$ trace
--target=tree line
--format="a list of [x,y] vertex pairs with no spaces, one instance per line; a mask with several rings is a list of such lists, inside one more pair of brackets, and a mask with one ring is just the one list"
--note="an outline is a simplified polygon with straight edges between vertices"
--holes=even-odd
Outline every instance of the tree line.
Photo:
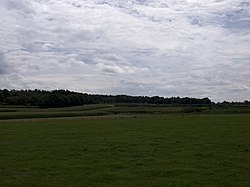
[[78,106],[86,104],[117,103],[124,103],[147,104],[160,104],[183,105],[209,105],[213,103],[209,98],[203,98],[201,99],[197,98],[183,97],[185,98],[175,97],[168,98],[157,96],[150,97],[148,96],[139,96],[117,95],[105,95],[91,94],[75,92],[67,90],[55,90],[49,91],[34,89],[36,90],[10,90],[4,89],[0,91],[0,104],[12,105],[16,105],[37,106],[42,108],[63,107],[74,106]]

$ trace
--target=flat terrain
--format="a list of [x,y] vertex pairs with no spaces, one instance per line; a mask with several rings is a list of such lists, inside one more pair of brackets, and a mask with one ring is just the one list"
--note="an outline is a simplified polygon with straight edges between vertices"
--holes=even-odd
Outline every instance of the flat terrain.
[[43,109],[36,107],[18,106],[4,105],[0,105],[0,120],[19,119],[30,119],[53,118],[80,118],[102,116],[111,116],[108,118],[123,116],[128,117],[129,115],[136,116],[169,115],[179,115],[179,116],[188,114],[250,114],[250,106],[202,106],[174,106],[170,105],[136,104],[95,104],[89,105],[70,107],[60,108],[53,108]]
[[0,186],[35,186],[39,187],[56,186],[84,186],[89,187],[122,186],[126,187],[143,186],[158,187],[175,186],[181,187],[186,186],[217,187],[246,187],[250,186],[250,114],[199,114],[195,115],[173,115],[142,117],[137,117],[114,119],[99,119],[51,120],[27,122],[23,121],[16,122],[12,121],[6,122],[0,121]]

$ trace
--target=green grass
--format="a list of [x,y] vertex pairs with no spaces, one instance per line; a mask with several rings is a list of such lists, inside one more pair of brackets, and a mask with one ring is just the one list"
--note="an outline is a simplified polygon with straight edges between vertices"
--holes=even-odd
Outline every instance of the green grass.
[[0,122],[0,186],[31,186],[44,187],[69,186],[94,187],[117,186],[132,187],[137,186],[164,187],[169,186],[184,187],[188,186],[215,187],[246,187],[250,186],[250,115],[228,115],[190,115],[183,118],[177,116],[142,118],[87,120],[74,120],[70,121],[57,120],[41,122]]

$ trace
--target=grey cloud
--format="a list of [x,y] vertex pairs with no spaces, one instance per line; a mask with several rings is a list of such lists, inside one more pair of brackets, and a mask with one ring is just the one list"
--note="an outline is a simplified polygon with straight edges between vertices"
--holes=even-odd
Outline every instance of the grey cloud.
[[[250,36],[249,29],[249,3],[245,0],[215,0],[205,1],[171,0],[167,1],[163,0],[133,0],[129,1],[117,0],[65,0],[61,1],[53,0],[42,1],[38,0],[31,1],[23,0],[1,0],[0,5],[0,16],[6,18],[1,22],[0,35],[0,45],[3,52],[0,56],[0,72],[5,78],[0,85],[10,88],[26,88],[30,85],[34,88],[64,88],[92,92],[116,94],[177,96],[190,96],[201,97],[208,96],[216,100],[224,100],[224,98],[231,100],[243,98],[250,99],[249,67]],[[14,80],[14,73],[7,74],[7,61],[21,78]]]
[[97,63],[97,67],[101,69],[104,72],[111,73],[126,74],[134,74],[136,71],[136,67],[128,66],[120,66],[115,63],[108,64],[104,63]]
[[[118,85],[107,89],[102,90],[102,92],[109,93],[125,94],[130,95],[139,95],[150,96],[154,96],[158,95],[168,97],[173,97],[177,96],[184,97],[188,96],[191,97],[208,97],[209,93],[205,94],[201,93],[203,92],[202,87],[193,87],[193,88],[180,84],[177,88],[176,85],[170,84],[168,85],[161,83],[150,83],[138,82],[134,82],[127,80],[121,80]],[[178,84],[178,82],[175,82],[175,84]]]
[[21,0],[15,1],[17,0],[2,0],[1,3],[1,4],[5,5],[8,9],[15,9],[20,10],[25,9],[25,5],[23,1]]
[[16,11],[20,13],[20,15],[26,17],[31,16],[31,13],[35,12],[30,8],[30,2],[25,0],[1,0],[0,4],[4,5],[5,7],[11,11]]
[[8,73],[9,67],[5,58],[4,53],[0,51],[0,75],[3,74],[4,74]]
[[122,57],[114,54],[104,54],[99,57],[105,60],[112,61],[114,61],[114,62],[123,60]]
[[149,83],[132,82],[128,80],[121,80],[117,86],[102,90],[103,92],[112,94],[113,93],[121,94],[134,95],[147,95],[151,96],[159,94],[159,89],[162,95],[162,91],[159,86],[161,86],[160,85]]

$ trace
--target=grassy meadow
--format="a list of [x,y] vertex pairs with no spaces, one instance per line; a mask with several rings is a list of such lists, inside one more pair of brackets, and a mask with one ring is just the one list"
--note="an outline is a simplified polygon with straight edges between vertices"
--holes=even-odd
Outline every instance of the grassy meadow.
[[[190,114],[188,115],[157,115],[149,117],[138,117],[113,119],[106,118],[98,119],[92,118],[68,120],[50,119],[42,121],[9,121],[5,120],[0,121],[0,186],[35,186],[39,187],[72,186],[90,187],[121,186],[128,187],[140,186],[159,187],[174,186],[179,187],[188,186],[193,187],[197,186],[228,187],[250,187],[250,114]],[[95,110],[109,112],[114,110],[114,106],[88,106],[90,112]],[[157,107],[154,111],[166,114],[182,109],[175,108],[163,108]],[[22,108],[21,112],[28,114],[35,111],[39,113],[39,109],[32,109]],[[119,111],[128,112],[126,108],[120,107]],[[66,109],[47,109],[61,112]],[[73,107],[72,112],[82,112]],[[148,108],[143,111],[153,110],[152,108]],[[11,115],[20,111],[14,111]],[[135,108],[137,112],[141,109]],[[9,113],[5,111],[0,113]]]

